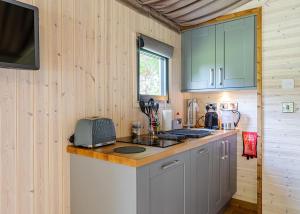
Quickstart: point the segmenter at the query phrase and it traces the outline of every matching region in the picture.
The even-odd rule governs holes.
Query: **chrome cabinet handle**
[[[214,69],[212,69],[214,68],[210,69],[210,86],[213,86],[214,84]]]
[[[219,68],[219,85],[223,85],[223,69],[221,68]]]
[[[222,146],[222,155],[221,159],[223,160],[226,159],[226,147],[225,149],[226,146],[224,141],[221,142]]]
[[[197,151],[198,154],[202,154],[208,151],[208,150],[204,148],[205,149],[201,149]]]
[[[225,150],[226,154],[225,152],[225,158],[227,159],[229,156],[229,142],[227,139],[225,142]]]
[[[180,161],[179,160],[176,160],[172,161],[172,162],[162,166],[162,168],[161,166],[162,170],[165,170],[174,166],[180,163]]]

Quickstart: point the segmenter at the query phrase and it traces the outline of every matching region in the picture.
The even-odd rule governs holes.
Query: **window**
[[[137,38],[137,68],[138,72],[137,77],[137,96],[138,100],[146,100],[150,98],[154,98],[156,100],[160,100],[169,101],[169,59],[172,57],[174,49],[173,47],[167,44],[157,40],[149,37],[142,34],[139,34]]]
[[[168,93],[168,58],[167,58],[155,53],[141,48],[139,51],[139,57],[138,55],[139,61],[138,67],[139,75],[138,73],[139,78],[138,82],[139,88],[139,96],[147,96],[160,97],[164,97],[167,101]]]

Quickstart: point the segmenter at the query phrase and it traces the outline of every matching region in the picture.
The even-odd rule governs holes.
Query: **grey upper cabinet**
[[[191,214],[207,214],[211,213],[210,210],[210,205],[211,171],[212,167],[211,166],[211,144],[206,144],[208,145],[203,146],[191,151],[191,170],[191,185]]]
[[[221,89],[229,89],[248,88],[256,86],[256,17],[253,16],[243,18],[214,25],[199,28],[184,32],[182,35],[182,91],[195,91]]]
[[[182,34],[182,90],[191,90],[210,89],[216,87],[215,82],[215,26],[210,26],[208,27],[201,28],[191,31],[187,31]]]
[[[189,76],[191,83],[191,89],[204,89],[215,88],[215,30],[215,26],[208,26],[210,27],[205,27],[197,29],[192,32],[192,46],[191,50],[192,54],[192,61],[191,59],[192,64],[191,75]]]
[[[255,16],[244,18],[216,25],[216,88],[233,88],[254,87],[256,86],[255,45]]]
[[[181,76],[182,74],[181,82],[181,86],[183,91],[187,91],[188,90],[192,87],[191,84],[191,59],[192,61],[191,54],[191,37],[192,33],[191,31],[187,31],[183,33],[182,34],[181,40],[182,42],[182,49],[181,53],[182,63],[182,71]]]

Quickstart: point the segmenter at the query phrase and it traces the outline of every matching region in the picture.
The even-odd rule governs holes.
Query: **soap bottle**
[[[182,127],[182,119],[179,112],[177,112],[174,120],[172,120],[172,129],[181,129]]]

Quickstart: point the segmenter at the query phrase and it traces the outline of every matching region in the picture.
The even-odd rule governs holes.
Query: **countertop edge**
[[[118,164],[124,165],[132,167],[141,167],[177,154],[191,150],[198,147],[217,140],[237,134],[240,130],[232,130],[228,131],[224,131],[223,133],[220,133],[203,138],[197,139],[188,139],[187,142],[170,147],[166,148],[165,150],[149,156],[145,157],[141,159],[133,159],[128,157],[124,157],[112,154],[108,154],[97,151],[90,149],[83,148],[77,147],[71,145],[67,146],[67,152],[71,154],[79,155],[91,158],[93,158]]]
[[[118,164],[125,165],[133,167],[138,167],[137,160],[132,159],[125,157],[118,156],[111,154],[107,154],[94,151],[91,149],[81,148],[70,145],[68,146],[67,147],[67,151],[68,153],[78,155],[97,159],[114,163]]]

